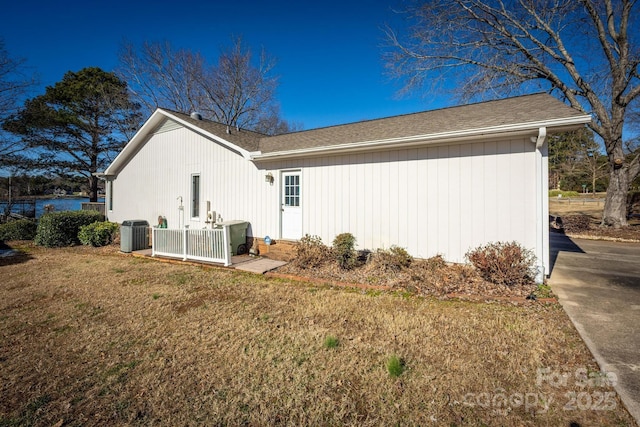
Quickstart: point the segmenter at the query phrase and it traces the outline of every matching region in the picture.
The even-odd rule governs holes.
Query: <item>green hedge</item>
[[[80,243],[78,236],[81,227],[96,222],[104,220],[104,216],[96,211],[59,211],[45,214],[40,218],[35,239],[35,243],[42,246],[51,247],[72,246]]]
[[[111,243],[116,233],[119,229],[119,224],[105,221],[103,222],[96,222],[81,227],[78,234],[78,238],[83,245],[88,245],[98,247],[107,245]]]
[[[28,219],[21,219],[2,224],[0,226],[0,241],[19,240],[33,240],[36,234],[37,227],[37,223]]]

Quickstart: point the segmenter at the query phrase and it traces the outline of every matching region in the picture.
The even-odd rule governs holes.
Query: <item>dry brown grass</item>
[[[230,271],[155,262],[116,254],[114,249],[47,249],[28,247],[29,257],[0,262],[0,425],[399,425],[570,425],[634,425],[614,393],[603,403],[569,409],[571,391],[595,399],[613,391],[609,386],[580,387],[573,375],[581,369],[597,371],[597,365],[558,304],[531,304],[524,306],[431,300],[390,293],[352,291],[313,286]],[[551,374],[571,374],[565,386],[553,381],[536,382],[538,369],[550,368]],[[397,379],[390,376],[385,367],[391,354],[403,359],[406,369]],[[329,335],[338,339],[337,348],[326,348],[323,343]],[[504,405],[496,399],[502,392],[512,400]],[[544,395],[550,409],[545,411],[541,400]]]
[[[583,202],[579,200],[572,200],[571,202],[563,201],[558,201],[557,198],[549,198],[549,208],[550,214],[559,216],[571,214],[579,214],[588,215],[597,218],[602,218],[602,215],[604,207],[604,198],[600,203],[590,202]]]
[[[582,203],[578,201],[574,203],[559,202],[554,198],[550,198],[549,209],[551,215],[564,217],[572,215],[584,215],[589,217],[591,221],[589,230],[578,232],[567,232],[568,236],[598,240],[629,241],[640,242],[640,218],[635,217],[628,220],[629,226],[624,228],[616,229],[599,227],[602,219],[604,202],[598,203]]]

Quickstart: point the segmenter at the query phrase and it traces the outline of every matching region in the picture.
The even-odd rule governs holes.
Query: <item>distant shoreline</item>
[[[69,195],[58,195],[60,196],[52,195],[40,195],[36,196],[24,196],[12,197],[12,201],[32,200],[55,199],[89,199],[89,196]],[[105,195],[100,195],[97,199],[104,199]],[[1,202],[5,202],[9,199],[0,199]]]

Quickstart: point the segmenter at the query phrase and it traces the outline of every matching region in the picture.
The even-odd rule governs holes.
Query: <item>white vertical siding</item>
[[[156,225],[159,214],[167,218],[169,227],[177,227],[181,221],[192,228],[206,228],[206,202],[211,201],[211,209],[221,215],[224,220],[246,219],[251,221],[252,232],[256,235],[279,235],[279,210],[272,207],[279,207],[278,181],[271,185],[265,181],[266,170],[262,170],[236,153],[187,129],[182,128],[152,135],[150,139],[121,171],[114,181],[114,210],[109,213],[109,220],[119,222],[128,219],[145,219]],[[191,220],[190,197],[191,174],[200,173],[200,220]],[[180,217],[178,196],[183,198],[184,218]]]
[[[457,201],[460,213],[459,224],[460,245],[457,251],[465,252],[472,248],[465,246],[465,241],[461,238],[465,238],[469,241],[474,241],[474,225],[473,218],[476,213],[470,210],[474,203],[479,201],[475,199],[476,187],[473,180],[478,178],[474,176],[473,161],[473,151],[474,145],[466,144],[459,146],[460,150],[459,155],[459,184],[461,191]]]
[[[426,257],[441,254],[449,261],[464,262],[464,255],[469,249],[491,241],[515,240],[530,248],[535,248],[536,189],[535,176],[535,147],[525,139],[516,139],[398,150],[309,159],[305,161],[305,181],[304,232],[317,235],[329,244],[338,233],[349,232],[355,235],[360,248],[374,249],[395,244],[404,247],[415,256]]]
[[[416,231],[409,230],[406,226],[401,228],[403,234],[398,241],[406,241],[408,247],[418,247],[418,230],[420,230],[420,224],[424,219],[420,217],[418,207],[420,204],[420,193],[418,185],[414,185],[408,189],[406,197],[405,222],[408,224],[416,224]],[[408,181],[419,181],[418,154],[418,149],[404,150],[407,154],[406,163],[406,167],[400,166],[400,170],[407,175],[403,177]]]
[[[280,237],[281,170],[300,170],[303,214],[303,234],[319,235],[329,245],[336,235],[345,232],[354,233],[359,249],[387,248],[395,244],[405,248],[414,256],[423,258],[441,254],[449,261],[464,262],[464,255],[469,249],[491,241],[516,240],[530,249],[536,246],[536,190],[535,147],[526,138],[424,147],[270,162],[255,164],[234,152],[185,128],[173,129],[164,127],[165,132],[154,134],[114,180],[114,210],[109,213],[110,220],[145,219],[154,225],[159,215],[166,216],[171,229],[179,225],[178,197],[183,196],[184,223],[192,228],[206,228],[206,201],[224,220],[243,219],[251,222],[250,235]],[[190,176],[198,172],[201,178],[200,219],[190,219]],[[267,171],[274,175],[273,186],[264,180]]]

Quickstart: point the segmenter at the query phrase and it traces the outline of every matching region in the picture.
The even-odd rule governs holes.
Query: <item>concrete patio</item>
[[[209,265],[219,267],[236,269],[257,274],[263,274],[286,264],[288,262],[261,257],[255,257],[248,255],[236,255],[231,257],[231,266],[225,267],[218,263],[211,263],[195,261],[191,260],[187,261],[183,261],[178,258],[161,257],[161,256],[152,257],[152,249],[148,247],[148,249],[133,251],[131,255],[140,257],[149,258],[165,261],[184,262],[195,264]]]

